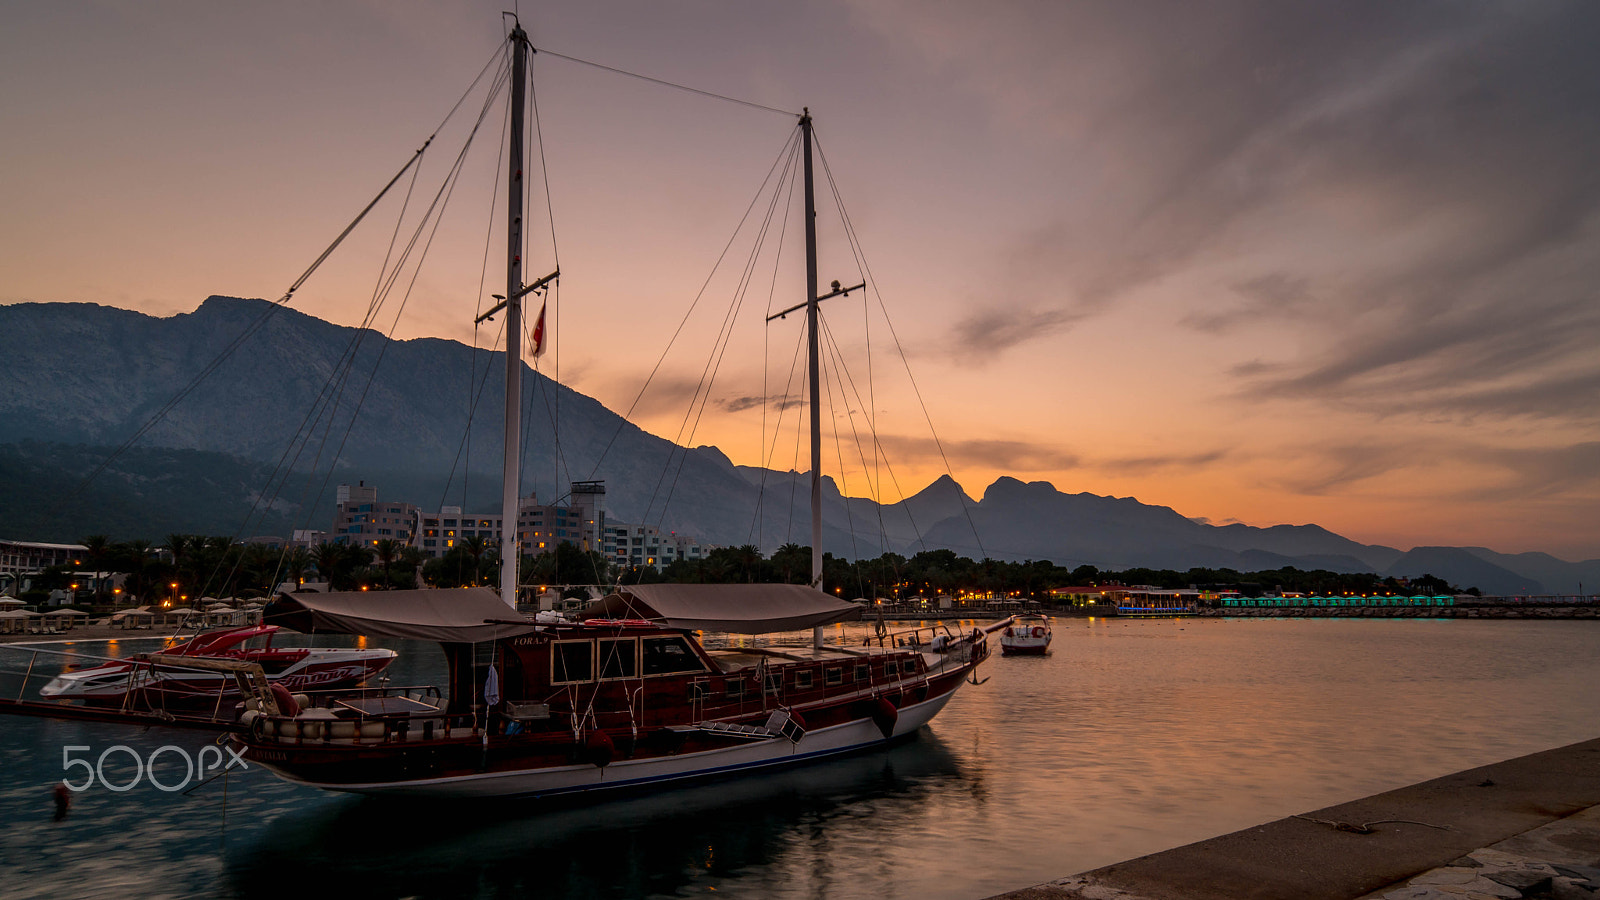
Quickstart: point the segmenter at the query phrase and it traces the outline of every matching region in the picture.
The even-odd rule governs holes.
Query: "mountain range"
[[[165,318],[89,303],[22,303],[0,307],[0,334],[7,335],[8,361],[0,380],[0,537],[69,541],[91,532],[158,540],[167,533],[284,534],[292,528],[328,528],[334,485],[361,481],[378,486],[380,498],[481,510],[498,509],[502,356],[441,338],[393,341],[378,332],[341,326],[266,301],[211,297],[193,312]],[[1600,560],[1572,563],[1541,553],[1503,554],[1477,547],[1418,547],[1407,550],[1355,542],[1315,525],[1213,526],[1138,500],[1059,491],[1051,484],[1000,477],[975,501],[948,475],[894,505],[843,496],[832,479],[824,479],[824,549],[850,559],[946,547],[968,557],[1095,565],[1101,569],[1223,567],[1246,571],[1287,567],[1414,576],[1426,573],[1489,593],[1568,593],[1600,583]],[[605,480],[611,519],[653,525],[720,545],[809,543],[808,473],[737,466],[714,446],[684,448],[637,428],[593,399],[525,369],[525,482],[546,502],[560,502],[570,480]]]

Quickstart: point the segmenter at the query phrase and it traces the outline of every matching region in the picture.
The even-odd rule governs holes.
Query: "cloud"
[[[1424,438],[1405,438],[1359,443],[1305,443],[1267,452],[1277,460],[1295,460],[1300,472],[1276,481],[1281,490],[1308,496],[1348,495],[1357,484],[1389,477],[1382,487],[1391,498],[1398,498],[1408,482],[1394,480],[1403,477],[1440,502],[1494,503],[1498,505],[1543,499],[1588,497],[1600,502],[1600,441],[1583,441],[1547,446],[1506,446],[1480,442],[1445,442]],[[1440,491],[1431,484],[1442,479],[1458,486]],[[1432,477],[1422,477],[1423,470],[1432,470]]]
[[[994,355],[1018,344],[1065,331],[1088,315],[1086,311],[1048,308],[1022,309],[987,308],[973,313],[957,324],[950,336],[947,347],[950,358],[959,365],[977,365],[993,359]]]
[[[1229,455],[1229,451],[1218,450],[1184,453],[1094,458],[1063,448],[1058,441],[1036,442],[1012,440],[969,440],[936,442],[929,438],[890,435],[879,439],[894,464],[949,461],[951,467],[981,466],[1009,473],[1048,473],[1077,470],[1125,475],[1144,475],[1158,470],[1205,468]]]
[[[1018,226],[1001,296],[953,327],[951,346],[974,334],[1001,350],[1058,333],[1173,278],[1202,288],[1173,319],[1209,335],[1267,322],[1314,351],[1278,368],[1244,371],[1255,394],[1457,415],[1592,415],[1600,333],[1593,286],[1599,282],[1600,204],[1600,61],[1588,37],[1600,31],[1600,7],[1581,4],[1248,4],[990,3],[978,8],[862,0],[857,15],[900,41],[923,66],[987,101],[996,133],[1054,148],[1062,163],[1058,184],[1040,183],[1037,191],[1060,197],[1054,218]]]
[[[1282,455],[1298,461],[1303,472],[1280,479],[1283,488],[1299,495],[1326,496],[1344,492],[1356,483],[1380,477],[1400,469],[1439,461],[1423,442],[1382,442],[1384,443],[1328,445],[1311,444],[1286,450]]]
[[[1486,501],[1520,500],[1578,494],[1593,497],[1600,492],[1600,442],[1591,441],[1551,447],[1511,448],[1473,448],[1468,455],[1477,461],[1500,468],[1504,476],[1499,484],[1470,487],[1461,493],[1468,499]]]
[[[1218,311],[1196,312],[1189,313],[1179,322],[1200,331],[1215,334],[1227,331],[1239,324],[1267,316],[1288,317],[1302,314],[1316,299],[1310,288],[1308,278],[1280,272],[1274,272],[1233,283],[1231,289],[1242,301],[1232,307]]]
[[[1086,467],[1099,471],[1121,475],[1145,475],[1163,469],[1191,469],[1204,468],[1229,456],[1228,450],[1213,450],[1194,453],[1166,455],[1162,454],[1108,458],[1091,461]]]
[[[1078,454],[1061,449],[1057,442],[1033,442],[1006,440],[961,440],[937,442],[933,438],[883,435],[878,439],[892,462],[898,465],[935,462],[947,459],[952,467],[979,466],[1007,472],[1045,472],[1078,468],[1081,463]]]
[[[717,398],[714,403],[727,412],[738,412],[750,409],[756,409],[765,404],[775,411],[781,411],[805,405],[804,398],[794,395],[743,395],[741,396]]]

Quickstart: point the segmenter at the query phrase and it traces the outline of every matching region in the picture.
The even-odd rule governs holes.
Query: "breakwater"
[[[1459,603],[1452,606],[1303,606],[1200,608],[1195,614],[1201,617],[1226,618],[1377,618],[1518,619],[1600,619],[1600,606],[1592,605],[1554,604],[1548,605],[1483,603],[1468,605]]]

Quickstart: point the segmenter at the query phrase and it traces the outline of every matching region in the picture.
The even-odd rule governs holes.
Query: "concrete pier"
[[[1600,898],[1600,762],[1600,738],[1465,771],[1001,895],[1004,900],[1359,900],[1453,900],[1457,898]]]

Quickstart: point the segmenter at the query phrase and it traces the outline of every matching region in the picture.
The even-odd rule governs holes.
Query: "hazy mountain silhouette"
[[[257,300],[211,297],[192,313],[160,318],[91,303],[0,305],[0,334],[8,335],[8,363],[0,382],[0,446],[0,501],[0,518],[12,539],[73,540],[93,531],[157,539],[171,531],[254,534],[328,525],[333,485],[365,479],[386,497],[434,508],[442,504],[497,509],[503,357],[440,338],[397,341]],[[1063,493],[1050,484],[1000,477],[976,502],[947,475],[897,504],[843,497],[832,478],[824,478],[824,549],[851,558],[943,548],[976,558],[1034,559],[1111,569],[1217,567],[1252,570],[1285,566],[1435,576],[1511,593],[1600,584],[1600,560],[1572,564],[1538,552],[1505,556],[1483,548],[1417,548],[1409,552],[1352,541],[1315,525],[1213,526],[1134,499]],[[612,519],[653,524],[719,545],[809,543],[809,475],[736,466],[715,447],[682,448],[626,422],[598,402],[528,369],[524,376],[525,488],[558,501],[570,480],[603,479]],[[84,492],[75,492],[81,480],[237,340],[240,345]],[[335,408],[332,418],[308,418],[309,410]],[[336,377],[346,357],[355,361],[343,378]]]

